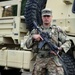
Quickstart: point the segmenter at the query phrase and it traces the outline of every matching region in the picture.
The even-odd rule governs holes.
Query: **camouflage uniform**
[[[59,60],[59,59],[56,55],[49,53],[49,48],[47,44],[44,45],[40,51],[38,48],[38,42],[34,41],[32,37],[33,37],[33,34],[37,34],[35,33],[40,34],[36,31],[38,30],[33,29],[33,30],[30,35],[27,41],[26,40],[26,44],[27,48],[32,48],[32,50],[34,53],[37,52],[37,55],[36,60],[34,66],[34,71],[32,75],[45,75],[45,70],[46,72],[45,68],[46,70],[47,68],[49,75],[64,75],[64,71],[62,67],[62,65]],[[66,52],[70,49],[71,45],[71,43],[69,39],[67,39],[67,37],[63,31],[58,27],[54,25],[53,25],[48,28],[44,28],[46,27],[41,26],[42,31],[44,32],[48,32],[51,37],[53,38],[48,40],[50,40],[55,44],[58,46],[61,46],[63,48],[64,52]]]

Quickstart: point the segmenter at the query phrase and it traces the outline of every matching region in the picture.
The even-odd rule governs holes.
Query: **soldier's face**
[[[42,16],[43,25],[44,24],[50,25],[52,18],[53,17],[49,15],[46,15]]]

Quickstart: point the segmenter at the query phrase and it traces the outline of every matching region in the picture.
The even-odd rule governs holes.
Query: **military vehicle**
[[[23,50],[25,49],[22,49],[22,45],[21,41],[23,41],[24,37],[27,33],[28,31],[26,27],[25,20],[25,18],[24,17],[20,15],[21,10],[21,6],[22,0],[10,0],[8,1],[0,1],[0,74],[5,74],[7,73],[8,75],[10,69],[10,73],[12,74],[16,73],[14,74],[18,74],[22,72],[24,70],[22,69],[29,70],[30,70],[31,65],[29,64],[31,64],[30,61],[32,59],[32,55],[33,55],[30,50],[28,52],[27,49]],[[11,5],[12,6],[15,5],[17,6],[17,10],[15,11],[14,12],[17,12],[17,15],[15,16],[9,14],[12,13],[12,11],[10,11],[11,9]],[[4,7],[6,7],[5,14],[4,11]],[[10,7],[10,10],[7,10],[9,9]],[[8,6],[8,9],[7,8]]]
[[[68,36],[68,38],[70,38],[72,42],[72,47],[66,54],[62,53],[61,56],[63,59],[65,63],[63,64],[67,65],[65,67],[67,70],[68,75],[75,75],[75,45],[74,47],[75,41],[75,32],[74,28],[75,14],[74,15],[75,10],[74,6],[75,2],[74,2],[75,0],[27,0],[25,8],[24,15],[21,16],[20,14],[21,12],[21,4],[22,0],[11,0],[7,1],[1,1],[0,4],[0,71],[1,75],[6,73],[9,74],[21,74],[25,71],[32,71],[33,67],[34,59],[33,61],[34,55],[31,51],[33,49],[27,49],[25,45],[25,42],[29,34],[33,28],[33,21],[36,21],[38,25],[41,25],[42,24],[41,15],[41,10],[44,8],[51,8],[53,12],[53,19],[52,23],[57,25],[61,27],[66,33]],[[10,15],[6,16],[3,15],[3,9],[4,11],[3,7],[6,6],[11,6],[13,5],[17,5],[17,15],[15,16]]]
[[[60,55],[64,61],[63,67],[65,67],[64,71],[64,75],[75,75],[75,68],[74,70],[75,66],[75,44],[74,46],[75,42],[75,28],[74,24],[75,18],[75,13],[74,15],[75,11],[75,0],[40,0],[36,1],[38,0],[34,0],[30,1],[32,0],[27,0],[25,11],[25,15],[24,15],[26,19],[25,19],[27,27],[28,27],[29,31],[30,31],[34,28],[33,21],[34,21],[38,24],[36,25],[40,25],[42,24],[41,17],[41,10],[45,8],[49,8],[52,9],[53,15],[52,25],[53,24],[61,27],[63,31],[67,34],[68,38],[71,40],[72,44],[71,49],[66,53],[62,52],[64,53],[60,54]]]

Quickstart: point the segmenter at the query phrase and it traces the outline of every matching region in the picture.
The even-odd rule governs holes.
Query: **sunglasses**
[[[42,17],[50,17],[50,15],[45,15]]]

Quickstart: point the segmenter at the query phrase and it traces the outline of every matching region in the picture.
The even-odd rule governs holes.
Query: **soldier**
[[[38,49],[38,45],[41,40],[43,40],[43,39],[40,35],[38,31],[35,29],[33,29],[29,37],[26,42],[26,47],[28,48],[32,48],[32,51],[35,53],[37,53],[36,60],[34,66],[33,72],[32,75],[43,75],[47,75],[47,74],[45,74],[47,70],[48,71],[48,75],[59,75],[64,75],[64,71],[61,63],[60,62],[58,57],[54,51],[50,51],[49,48],[50,47],[46,44],[40,49]],[[53,44],[57,45],[58,47],[58,51],[62,51],[66,52],[70,49],[71,45],[71,41],[67,38],[66,34],[58,27],[55,25],[51,25],[52,15],[52,10],[46,8],[42,10],[42,19],[43,23],[40,27],[43,32],[48,32],[51,38],[48,40],[51,40]]]

